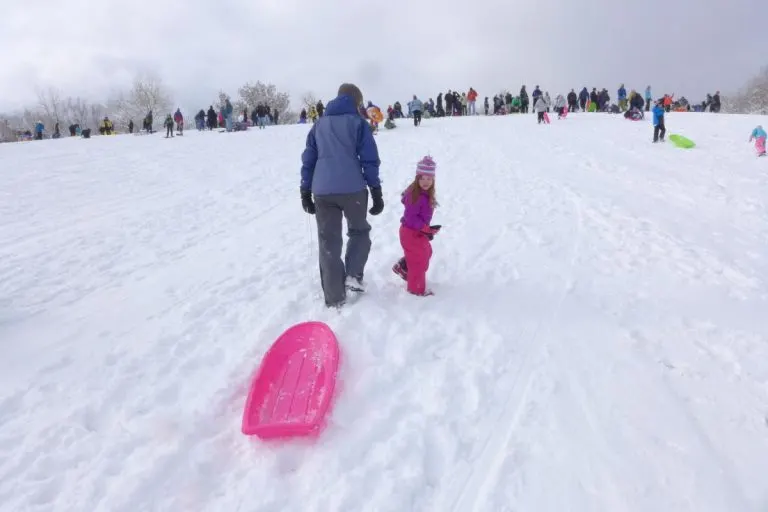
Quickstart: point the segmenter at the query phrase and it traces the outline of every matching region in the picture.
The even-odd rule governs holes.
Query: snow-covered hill
[[[183,138],[117,136],[0,145],[0,508],[1,512],[292,511],[747,512],[768,510],[768,159],[758,159],[745,138],[762,117],[668,114],[668,133],[683,133],[699,144],[691,151],[651,143],[651,123],[625,121],[621,116],[579,114],[539,127],[534,115],[426,120],[418,130],[405,122],[378,135],[386,208],[372,223],[373,248],[367,269],[369,294],[340,313],[325,310],[319,290],[315,220],[302,212],[298,193],[300,156],[308,126],[291,126],[229,134],[188,132]],[[336,331],[343,348],[342,389],[327,429],[316,444],[266,445],[239,433],[249,378],[269,345],[288,326],[307,319],[324,320]],[[409,296],[390,268],[399,255],[399,194],[412,177],[416,160],[429,152],[437,160],[438,234],[428,281],[437,294],[427,299]]]

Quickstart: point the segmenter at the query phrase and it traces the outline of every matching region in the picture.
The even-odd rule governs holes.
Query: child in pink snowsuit
[[[402,199],[405,209],[401,222],[399,236],[404,253],[404,257],[393,266],[393,271],[407,281],[407,291],[415,295],[422,296],[433,295],[431,291],[426,288],[426,274],[432,254],[431,240],[439,230],[441,226],[429,226],[436,206],[434,181],[435,177],[436,164],[431,157],[427,156],[417,163],[416,177],[409,187],[402,193]]]
[[[760,124],[752,132],[749,141],[755,140],[755,148],[757,152],[758,156],[766,156],[766,132]]]

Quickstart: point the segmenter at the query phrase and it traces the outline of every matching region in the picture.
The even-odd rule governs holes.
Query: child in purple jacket
[[[417,165],[416,178],[402,194],[402,202],[405,207],[399,234],[404,256],[393,267],[393,271],[407,282],[408,292],[420,296],[434,295],[432,291],[426,288],[426,274],[432,254],[432,250],[430,242],[435,234],[439,231],[440,226],[430,226],[434,209],[437,205],[435,198],[435,188],[434,184],[436,164],[430,156],[425,156]]]

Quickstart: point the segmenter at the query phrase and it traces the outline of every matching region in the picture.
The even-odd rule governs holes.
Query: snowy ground
[[[386,209],[372,220],[374,244],[367,272],[370,293],[339,315],[321,306],[314,220],[302,213],[298,193],[299,158],[307,129],[306,125],[230,134],[189,132],[184,138],[117,136],[0,145],[0,511],[9,512],[257,511],[582,512],[765,512],[768,504],[768,159],[757,159],[745,138],[762,118],[700,114],[668,114],[668,132],[689,135],[699,146],[691,152],[650,143],[651,126],[616,116],[580,114],[539,127],[533,115],[496,118],[426,120],[417,131],[404,120],[396,130],[379,133]],[[286,327],[309,318],[329,322],[342,343],[341,393],[325,433],[316,444],[266,445],[239,433],[248,382],[268,346]],[[428,278],[437,296],[425,299],[408,296],[389,268],[398,256],[399,193],[426,151],[438,161],[438,222],[443,225]]]

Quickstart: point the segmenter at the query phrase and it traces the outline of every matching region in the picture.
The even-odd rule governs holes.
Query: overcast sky
[[[222,88],[234,97],[238,87],[247,81],[268,81],[291,94],[296,106],[301,95],[310,91],[327,102],[342,81],[358,83],[366,99],[385,106],[397,100],[404,102],[414,93],[426,99],[448,89],[466,90],[472,85],[483,98],[506,88],[517,92],[521,84],[539,85],[553,95],[586,86],[607,87],[613,98],[620,83],[639,89],[652,84],[655,97],[669,91],[699,102],[707,92],[736,90],[768,61],[767,0],[650,0],[631,2],[612,0],[386,0],[378,3],[361,0],[149,0],[108,1],[92,0],[3,0],[0,21],[0,111],[11,111],[36,102],[36,89],[55,86],[65,94],[104,102],[113,90],[128,87],[137,70],[159,73],[177,104],[187,111],[209,106]]]

